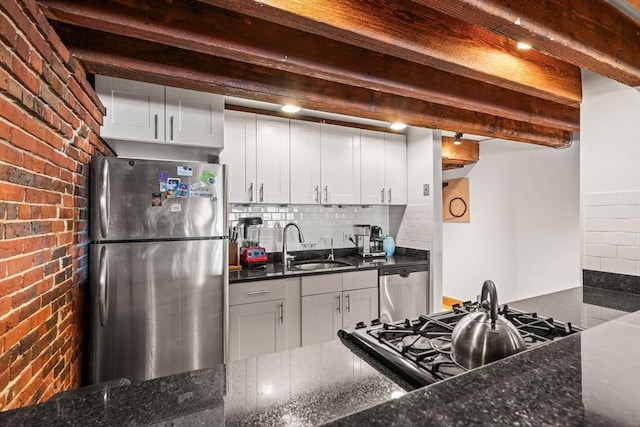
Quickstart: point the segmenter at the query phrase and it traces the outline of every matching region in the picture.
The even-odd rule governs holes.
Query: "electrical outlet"
[[[423,187],[423,196],[429,196],[429,184],[424,184]]]
[[[343,241],[345,242],[349,242],[351,237],[351,234],[349,233],[343,233]]]

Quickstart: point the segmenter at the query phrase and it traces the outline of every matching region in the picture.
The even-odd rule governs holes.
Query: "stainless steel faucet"
[[[290,226],[297,228],[299,241],[301,243],[305,242],[302,232],[300,228],[296,223],[290,222],[284,227],[283,232],[283,241],[282,258],[283,268],[286,272],[290,267],[290,262],[296,257],[288,255],[287,250],[287,231]]]

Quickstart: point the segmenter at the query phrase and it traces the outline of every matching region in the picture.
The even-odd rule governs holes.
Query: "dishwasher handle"
[[[421,272],[429,270],[428,264],[420,264],[418,265],[409,266],[395,267],[383,268],[379,270],[379,276],[399,275],[400,277],[407,278],[413,273]]]

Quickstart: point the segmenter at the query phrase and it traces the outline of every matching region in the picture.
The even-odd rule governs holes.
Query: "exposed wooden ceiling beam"
[[[407,0],[390,1],[382,0],[316,0],[312,2],[299,0],[271,0],[267,1],[242,0],[201,0],[209,4],[307,32],[436,68],[448,72],[558,102],[577,106],[582,98],[579,68],[533,50],[524,52],[518,51],[513,41],[479,26],[468,23]],[[532,2],[541,5],[548,3]]]
[[[60,23],[56,28],[64,43],[85,65],[89,72],[176,86],[277,103],[285,103],[293,99],[301,102],[309,108],[336,113],[394,122],[399,116],[409,125],[451,130],[555,147],[566,147],[571,141],[571,132],[503,118],[362,88],[355,87],[302,75],[276,70],[130,38],[85,29],[81,31],[82,37],[78,37],[78,30]]]
[[[356,86],[485,113],[520,121],[567,130],[577,130],[579,126],[579,109],[459,76],[430,67],[368,50],[258,19],[247,19],[241,15],[201,3],[171,3],[171,14],[167,13],[167,3],[163,0],[148,0],[143,3],[132,0],[122,0],[117,3],[107,2],[86,2],[74,0],[41,1],[48,18],[58,21],[120,35],[137,38],[212,55]]]
[[[640,86],[640,32],[635,22],[604,0],[589,1],[575,0],[517,1],[505,0],[415,0],[416,2],[435,8],[449,15],[462,19],[469,19],[486,28],[516,40],[526,41],[539,50],[576,65],[633,87]],[[640,9],[640,0],[628,0],[629,4]],[[520,25],[513,24],[520,17]]]

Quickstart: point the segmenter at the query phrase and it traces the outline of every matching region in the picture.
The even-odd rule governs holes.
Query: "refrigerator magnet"
[[[199,180],[201,182],[205,184],[211,185],[215,184],[215,174],[205,170],[201,173]]]
[[[163,170],[158,173],[158,175],[157,180],[162,183],[166,183],[169,178],[169,174],[168,171],[164,170]]]
[[[176,190],[175,195],[178,198],[185,198],[189,196],[189,185],[186,183],[181,183]]]
[[[159,186],[160,192],[166,192],[167,190],[167,183],[165,182],[159,182]]]
[[[180,176],[187,176],[189,177],[193,175],[193,168],[189,166],[178,166],[177,169],[177,175]]]
[[[182,210],[182,205],[177,201],[173,201],[171,204],[171,212],[181,212]]]
[[[213,195],[211,189],[206,185],[199,181],[197,181],[191,184],[190,191],[190,197],[211,198]]]
[[[178,178],[168,178],[167,182],[166,187],[167,198],[172,198],[176,197],[176,193],[178,188],[180,184],[180,179]]]
[[[162,194],[160,193],[152,193],[151,202],[151,206],[155,207],[162,206]]]

